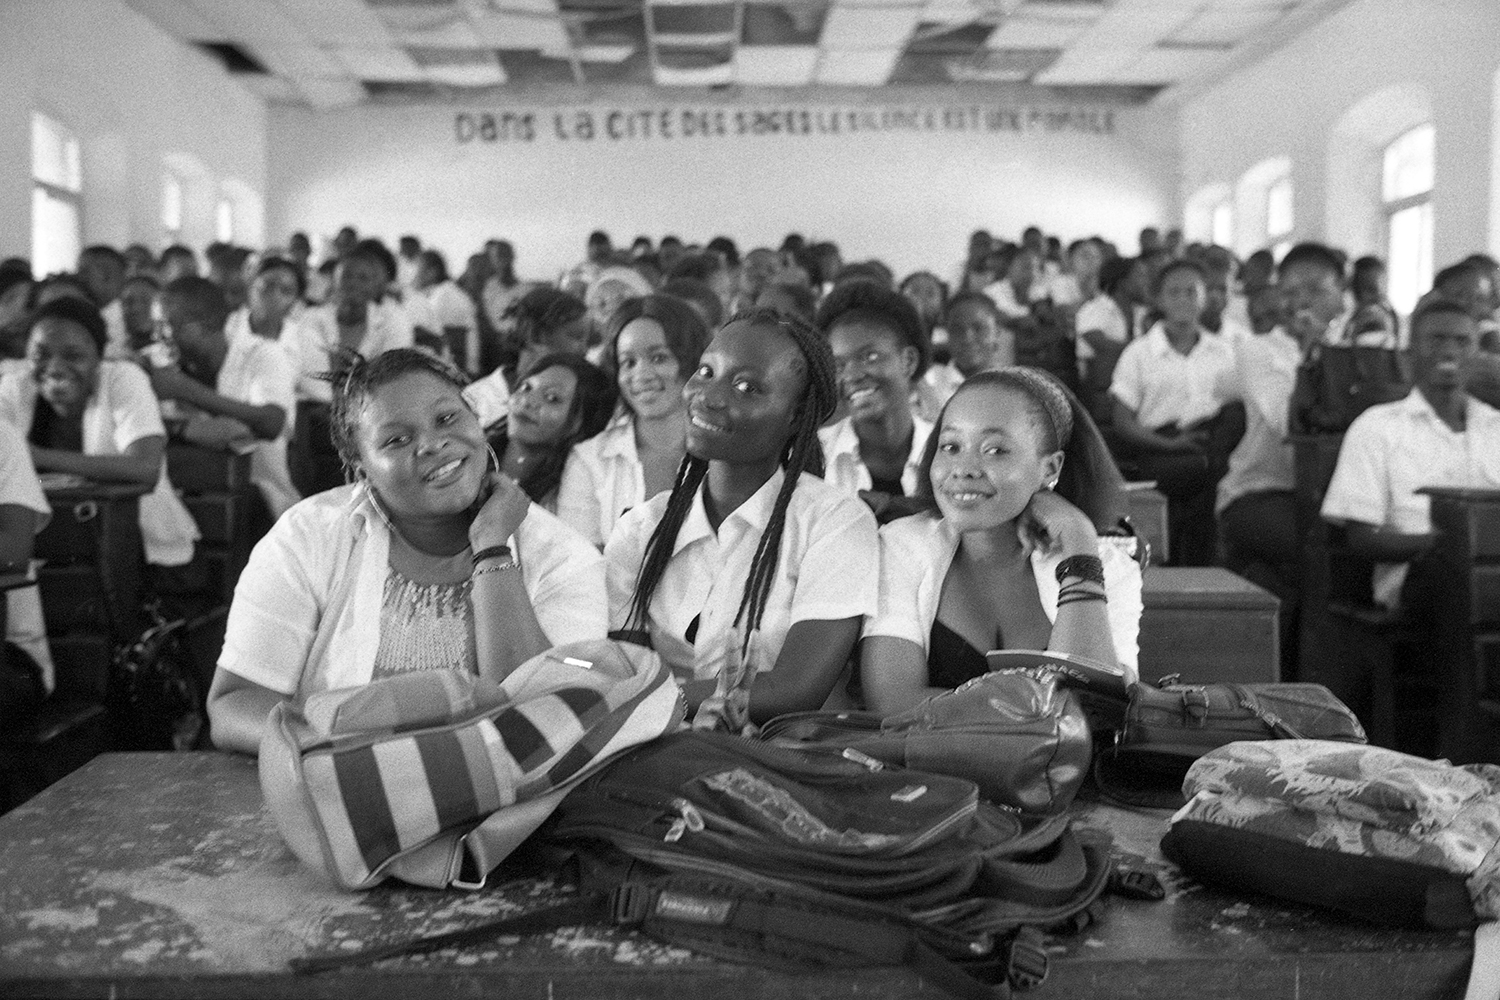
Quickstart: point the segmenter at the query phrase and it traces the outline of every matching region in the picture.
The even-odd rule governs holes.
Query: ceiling
[[[434,102],[513,97],[545,88],[647,86],[664,88],[781,87],[1023,83],[1141,102],[1203,85],[1275,46],[1348,0],[630,0],[126,0],[169,33],[213,52],[251,88],[272,101],[326,108],[365,102]]]

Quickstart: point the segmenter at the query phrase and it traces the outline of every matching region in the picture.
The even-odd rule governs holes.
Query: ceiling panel
[[[556,15],[547,16],[496,12],[487,14],[470,20],[470,26],[478,43],[486,48],[517,49],[532,48],[553,51],[563,51],[569,44],[567,33],[561,21]]]
[[[820,84],[859,86],[875,86],[885,83],[901,53],[901,49],[893,48],[888,50],[860,51],[827,51],[822,54],[814,79]]]
[[[1023,13],[1019,13],[1003,20],[989,37],[988,44],[991,48],[1012,49],[1036,49],[1062,48],[1070,43],[1086,30],[1089,22],[1073,19],[1029,16]]]
[[[888,49],[903,45],[915,27],[922,8],[916,6],[866,6],[836,5],[829,13],[822,35],[822,46],[829,50],[845,50]]]
[[[736,59],[736,81],[742,84],[772,86],[776,85],[791,86],[805,85],[813,80],[820,52],[816,46],[742,46],[738,48]]]
[[[391,41],[384,24],[365,0],[276,0],[282,9],[295,21],[304,27],[309,37],[317,44],[335,46],[385,45]]]
[[[1283,11],[1273,8],[1246,8],[1231,10],[1219,10],[1210,8],[1205,10],[1178,28],[1169,36],[1171,40],[1179,43],[1234,45],[1268,27],[1283,16]]]

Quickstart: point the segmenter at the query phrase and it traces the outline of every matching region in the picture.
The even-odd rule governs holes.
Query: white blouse
[[[612,421],[601,433],[574,446],[564,467],[558,493],[557,514],[566,523],[602,549],[622,515],[645,500],[644,470],[636,449],[633,417],[626,412]]]

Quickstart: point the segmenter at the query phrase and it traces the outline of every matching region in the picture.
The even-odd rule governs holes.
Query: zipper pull
[[[841,757],[860,764],[873,772],[882,770],[885,766],[882,762],[854,748],[846,748],[841,752]]]
[[[681,839],[685,832],[700,832],[706,827],[701,814],[693,804],[684,798],[678,798],[673,800],[671,804],[680,814],[672,823],[664,837],[665,842],[674,843]]]

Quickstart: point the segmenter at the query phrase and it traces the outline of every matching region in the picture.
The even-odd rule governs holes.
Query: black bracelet
[[[1067,578],[1072,577],[1103,586],[1105,582],[1103,564],[1099,556],[1083,554],[1069,557],[1060,562],[1056,570],[1056,579],[1060,585]]]
[[[507,545],[498,545],[488,547],[473,553],[471,561],[474,566],[484,560],[494,558],[512,558],[512,552]]]

